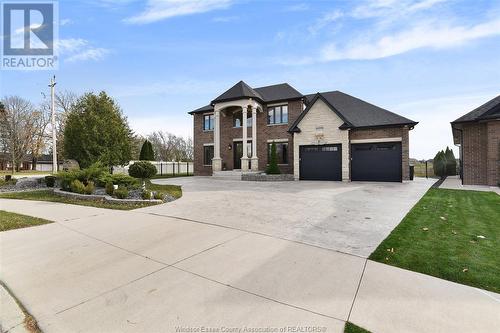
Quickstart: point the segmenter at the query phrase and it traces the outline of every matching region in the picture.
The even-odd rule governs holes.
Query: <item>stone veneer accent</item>
[[[376,139],[397,138],[401,138],[402,148],[402,172],[403,180],[410,180],[409,169],[409,130],[408,126],[401,126],[399,127],[394,127],[366,129],[354,129],[350,131],[350,140],[359,140]]]
[[[334,113],[322,100],[318,99],[303,118],[298,126],[302,132],[294,134],[294,176],[296,180],[300,179],[300,171],[299,146],[304,145],[342,144],[342,181],[349,181],[350,177],[349,142],[349,130],[340,130],[339,128],[344,122],[341,118]],[[319,141],[317,137],[317,127],[323,127],[323,137]]]
[[[491,122],[463,124],[462,153],[463,183],[466,185],[484,185],[497,186],[500,180],[499,175],[500,143],[500,121],[489,121]]]

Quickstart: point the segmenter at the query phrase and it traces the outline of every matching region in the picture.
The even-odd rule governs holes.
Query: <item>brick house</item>
[[[498,186],[500,183],[500,114],[500,95],[475,109],[461,117],[451,123],[454,142],[460,149],[460,176],[464,185],[483,185]]]
[[[256,172],[265,170],[268,162],[272,143],[276,144],[281,173],[293,174],[296,180],[329,180],[400,181],[409,179],[409,132],[418,123],[341,92],[337,91],[303,95],[287,83],[257,88],[252,88],[241,80],[206,106],[190,112],[194,121],[194,175],[210,175],[229,170],[237,170],[243,172]]]

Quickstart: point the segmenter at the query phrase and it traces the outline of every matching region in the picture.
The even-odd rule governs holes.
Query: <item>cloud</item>
[[[222,17],[216,17],[212,19],[213,22],[222,23],[224,23],[237,21],[241,18],[238,16],[224,16]]]
[[[72,63],[70,62],[86,61],[90,60],[95,61],[99,61],[105,58],[110,52],[110,50],[104,48],[100,48],[92,46],[87,40],[79,38],[70,38],[68,39],[61,39],[56,42],[56,47],[60,55],[66,57],[64,61]]]
[[[492,36],[500,35],[500,19],[487,22],[471,26],[456,26],[446,25],[434,26],[428,23],[417,25],[410,29],[401,31],[391,35],[386,35],[372,41],[355,40],[343,47],[339,47],[334,43],[328,44],[321,49],[320,60],[325,61],[342,60],[346,59],[353,60],[379,59],[405,53],[415,49],[428,48],[440,49],[454,47],[476,39],[484,38]]]
[[[415,13],[420,11],[429,9],[440,3],[442,3],[449,0],[422,0],[418,1],[412,0],[379,0],[377,1],[370,1],[358,6],[354,8],[350,14],[352,17],[360,19],[373,18],[379,17],[384,18],[390,18],[399,17]]]
[[[137,15],[125,19],[124,21],[131,24],[147,24],[178,16],[188,15],[207,12],[215,10],[228,8],[232,4],[232,0],[148,0],[145,10]]]
[[[314,24],[308,27],[308,31],[312,34],[314,34],[318,33],[318,32],[329,24],[335,21],[344,16],[343,12],[339,11],[340,10],[336,10],[334,11],[328,12],[318,19],[316,21]]]
[[[61,27],[62,26],[68,25],[73,23],[74,22],[70,19],[61,19],[59,23]]]
[[[300,3],[296,4],[285,7],[285,11],[297,12],[300,11],[305,11],[309,9],[309,4],[305,3]]]

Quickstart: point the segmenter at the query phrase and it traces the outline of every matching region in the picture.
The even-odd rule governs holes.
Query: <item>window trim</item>
[[[212,165],[212,163],[209,164],[205,164],[205,149],[208,147],[212,147],[214,151],[214,144],[212,143],[210,144],[204,144],[203,147],[203,166],[206,167],[211,167]],[[215,150],[214,153],[215,155]]]
[[[202,126],[203,132],[213,132],[215,128],[215,117],[214,113],[205,113],[207,114],[203,114],[202,122]],[[205,117],[209,117],[212,116],[213,118],[213,128],[211,129],[206,129],[205,126]]]
[[[267,126],[273,126],[288,125],[289,123],[289,107],[288,103],[284,103],[282,104],[278,104],[270,106],[269,105],[267,106],[266,119]],[[275,109],[279,107],[280,109],[280,118],[281,118],[279,123],[276,123],[276,113]],[[285,122],[281,121],[283,120],[283,107],[286,106],[287,108],[287,121]],[[273,112],[273,116],[274,122],[272,123],[269,122],[269,112],[272,108]]]
[[[232,117],[232,127],[237,129],[241,129],[244,127],[242,126],[238,126],[240,127],[235,126],[235,115],[239,113],[241,114],[241,122],[243,122],[242,111],[234,111]],[[247,128],[251,128],[253,123],[252,120],[252,115],[253,114],[249,113],[247,115]]]
[[[284,139],[279,139],[275,140],[268,140],[267,143],[267,161],[266,165],[269,165],[270,155],[270,148],[274,142],[277,146],[280,145],[285,145],[286,143],[287,149],[287,156],[286,154],[287,163],[278,163],[279,166],[289,166],[290,164],[290,160],[288,155],[289,151],[288,150],[290,146],[288,140],[284,141]]]

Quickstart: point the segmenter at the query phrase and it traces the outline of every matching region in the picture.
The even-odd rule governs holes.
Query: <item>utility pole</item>
[[[55,87],[56,83],[55,79],[55,75],[51,78],[49,86],[51,89],[51,102],[52,132],[52,140],[53,168],[53,174],[57,173],[58,169],[57,154],[57,146],[56,125],[55,104]]]

